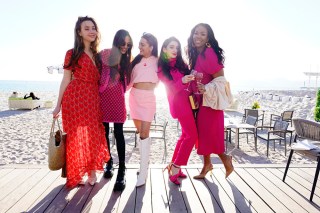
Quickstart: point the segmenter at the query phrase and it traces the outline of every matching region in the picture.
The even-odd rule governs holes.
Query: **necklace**
[[[144,59],[143,66],[147,66],[147,63],[149,59],[151,56],[147,58],[142,58]]]

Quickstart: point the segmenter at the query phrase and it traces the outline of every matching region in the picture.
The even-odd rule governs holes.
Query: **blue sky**
[[[143,32],[153,33],[158,39],[160,47],[167,37],[176,36],[181,42],[184,47],[192,27],[199,22],[204,22],[211,25],[221,46],[225,51],[226,60],[225,67],[226,76],[233,85],[238,86],[245,85],[255,82],[261,86],[274,82],[282,82],[288,85],[307,80],[302,72],[320,72],[320,27],[320,1],[314,0],[220,0],[177,1],[167,0],[158,1],[136,0],[111,1],[107,0],[27,0],[1,0],[0,15],[1,30],[0,49],[0,80],[26,80],[59,81],[63,75],[55,74],[51,75],[47,73],[46,66],[62,64],[65,52],[73,46],[73,34],[74,26],[78,16],[88,15],[95,18],[100,28],[102,39],[99,49],[110,48],[115,32],[119,29],[127,29],[133,37],[134,47],[134,56],[138,53],[138,42]]]

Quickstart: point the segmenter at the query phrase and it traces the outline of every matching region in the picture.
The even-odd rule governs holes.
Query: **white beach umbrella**
[[[63,74],[63,70],[64,70],[62,65],[58,65],[56,66],[48,66],[47,69],[49,74],[53,74],[53,71],[56,70],[57,70],[58,74]]]

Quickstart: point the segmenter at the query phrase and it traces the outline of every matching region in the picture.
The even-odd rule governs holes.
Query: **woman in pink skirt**
[[[166,88],[167,96],[170,108],[171,117],[178,119],[181,126],[182,133],[176,144],[171,163],[167,167],[169,174],[169,180],[175,184],[180,185],[178,178],[183,178],[187,177],[181,170],[181,166],[187,165],[189,157],[198,137],[197,133],[197,129],[192,108],[190,107],[189,98],[190,93],[187,89],[190,81],[194,80],[194,76],[190,75],[190,71],[185,63],[184,63],[181,52],[181,46],[179,40],[174,37],[170,37],[164,41],[161,51],[158,64],[159,66],[158,77],[164,84]]]
[[[191,31],[190,37],[188,39],[188,55],[190,68],[195,70],[198,72],[203,73],[203,78],[198,86],[200,93],[205,93],[205,86],[215,78],[220,76],[224,76],[223,64],[224,60],[223,50],[219,47],[218,42],[215,38],[212,28],[208,24],[200,23],[194,27]],[[210,153],[218,154],[226,169],[226,178],[231,174],[234,169],[232,163],[232,157],[225,154],[224,141],[224,114],[223,110],[215,110],[209,107],[202,106],[202,95],[200,95],[200,104],[199,111],[197,115],[198,141],[198,146],[197,153],[204,156],[204,165],[200,174],[194,177],[196,179],[203,179],[207,173],[213,169],[210,157]]]
[[[148,172],[149,157],[150,151],[151,139],[149,136],[150,127],[156,111],[156,100],[154,90],[158,82],[157,71],[157,67],[158,45],[156,37],[149,33],[144,33],[139,43],[140,54],[134,58],[131,64],[132,73],[131,84],[133,85],[130,91],[129,99],[130,115],[134,122],[138,132],[139,132],[138,142],[140,151],[140,169],[136,187],[141,186],[145,184]]]

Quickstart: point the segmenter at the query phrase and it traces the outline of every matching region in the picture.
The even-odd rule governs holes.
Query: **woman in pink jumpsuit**
[[[190,72],[182,58],[180,41],[174,37],[170,37],[164,41],[162,46],[158,66],[159,64],[158,76],[159,80],[163,82],[166,88],[167,96],[169,104],[171,116],[180,122],[182,133],[177,142],[171,163],[167,167],[169,174],[169,180],[177,185],[181,184],[178,179],[180,177],[184,178],[186,176],[181,170],[180,166],[187,165],[188,159],[197,139],[197,129],[193,113],[189,101],[190,92],[187,91],[188,82],[192,81],[194,77]]]
[[[192,28],[188,43],[188,55],[190,68],[202,73],[203,73],[203,80],[197,86],[201,94],[205,93],[205,85],[217,77],[224,75],[223,65],[224,59],[223,50],[219,47],[218,42],[215,38],[212,28],[207,24],[201,23]],[[204,165],[200,174],[194,177],[196,179],[203,179],[207,172],[211,171],[213,168],[210,157],[210,153],[218,154],[226,169],[226,178],[231,174],[234,169],[232,163],[232,157],[225,154],[224,141],[224,114],[223,110],[215,110],[209,107],[202,106],[202,95],[200,97],[200,104],[199,111],[197,115],[198,141],[198,148],[197,153],[204,156]]]

